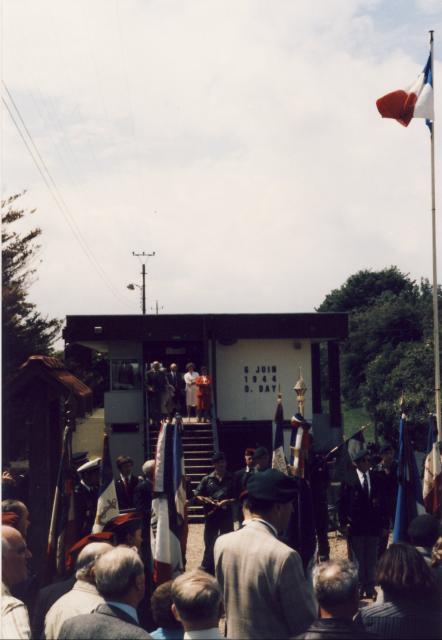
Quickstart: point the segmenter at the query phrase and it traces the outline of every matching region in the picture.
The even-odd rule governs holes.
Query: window
[[[111,390],[132,390],[141,389],[141,372],[140,363],[135,360],[111,360]]]

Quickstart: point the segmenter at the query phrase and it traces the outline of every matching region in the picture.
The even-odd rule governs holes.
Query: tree
[[[399,413],[398,401],[403,393],[405,397],[407,414],[416,423],[427,422],[429,412],[434,410],[433,365],[432,287],[426,279],[418,285],[394,266],[377,272],[360,271],[349,278],[344,285],[328,294],[317,311],[345,311],[349,313],[349,336],[342,346],[341,360],[343,397],[349,407],[365,406],[380,431],[388,439],[394,439]]]
[[[22,363],[32,354],[51,355],[52,347],[60,332],[62,321],[41,316],[34,303],[28,299],[28,290],[34,280],[36,272],[35,263],[39,249],[37,241],[42,231],[37,227],[26,233],[21,233],[13,229],[14,225],[26,216],[35,214],[35,210],[26,210],[18,206],[18,200],[24,194],[17,194],[1,202],[2,224],[2,337],[3,351],[2,372],[3,390],[7,389],[8,384]],[[6,429],[10,411],[6,411],[3,417]],[[16,425],[17,415],[14,415]]]

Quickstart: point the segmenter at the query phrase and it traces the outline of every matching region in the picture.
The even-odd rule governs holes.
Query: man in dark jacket
[[[339,503],[339,516],[341,528],[347,537],[350,555],[358,566],[361,595],[375,599],[376,593],[374,588],[375,580],[374,576],[379,540],[388,528],[388,516],[384,501],[385,497],[382,482],[376,474],[370,471],[370,459],[367,450],[361,450],[354,458],[355,473],[352,479],[342,482]]]
[[[336,560],[322,563],[316,566],[313,572],[313,584],[315,593],[319,606],[319,619],[313,622],[305,633],[296,637],[303,640],[320,640],[330,638],[365,640],[376,637],[366,631],[352,620],[358,610],[359,602],[358,571],[356,566],[348,560]]]
[[[388,516],[388,528],[380,539],[378,551],[378,557],[382,556],[388,545],[389,531],[394,524],[398,484],[397,469],[398,471],[397,463],[394,458],[394,448],[390,445],[385,443],[380,450],[381,460],[374,469],[374,471],[382,481],[383,487],[385,508]]]
[[[134,508],[134,492],[139,481],[137,477],[132,474],[133,466],[133,460],[129,456],[121,455],[116,458],[116,465],[119,471],[119,477],[115,483],[119,509],[121,511]]]

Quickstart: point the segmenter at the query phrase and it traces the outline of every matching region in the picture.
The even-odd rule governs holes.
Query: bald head
[[[7,587],[11,588],[15,585],[26,580],[28,576],[27,565],[27,560],[31,558],[31,554],[21,533],[13,527],[7,526],[2,526],[2,578]]]
[[[172,585],[172,591],[173,611],[176,618],[181,621],[186,631],[209,628],[218,626],[218,623],[221,612],[222,595],[219,585],[215,578],[203,571],[199,570],[194,570],[185,573],[175,579]]]
[[[358,608],[359,600],[359,595],[358,572],[355,564],[347,560],[337,560],[323,563],[316,566],[313,572],[313,583],[315,594],[321,610],[321,617],[336,617],[352,619]]]
[[[103,542],[92,542],[85,546],[80,553],[77,559],[76,566],[76,579],[94,584],[95,582],[94,568],[96,562],[100,557],[114,548],[111,544]]]

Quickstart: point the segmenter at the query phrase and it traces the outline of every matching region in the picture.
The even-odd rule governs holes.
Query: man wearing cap
[[[358,566],[361,597],[376,598],[375,586],[375,569],[379,540],[388,528],[388,519],[382,482],[376,474],[370,471],[370,460],[368,451],[364,449],[357,453],[352,460],[356,471],[352,480],[344,481],[341,485],[339,504],[339,518],[341,527],[348,540],[349,553]]]
[[[117,515],[106,523],[104,530],[105,531],[113,532],[116,545],[120,545],[123,544],[132,547],[136,547],[138,551],[140,551],[142,542],[142,515],[135,512],[130,512]]]
[[[239,501],[241,495],[245,489],[249,477],[254,471],[255,464],[253,460],[253,456],[255,452],[255,448],[247,447],[244,452],[244,457],[245,467],[235,472],[234,477],[235,497],[237,501],[234,505],[234,517],[235,521],[242,521],[243,519],[242,507]]]
[[[268,451],[266,447],[260,446],[254,451],[253,456],[254,472],[261,472],[267,470],[270,466],[270,456]]]
[[[381,458],[381,462],[375,466],[374,471],[379,477],[383,485],[385,507],[388,515],[389,527],[381,537],[379,543],[378,554],[378,558],[382,555],[387,548],[388,544],[389,532],[394,523],[398,485],[397,468],[397,463],[394,458],[394,450],[391,444],[384,444],[381,448],[380,452]]]
[[[205,547],[201,568],[209,573],[214,574],[214,567],[213,550],[215,542],[218,536],[233,530],[233,519],[232,506],[235,501],[234,475],[226,470],[226,460],[224,454],[220,452],[213,455],[212,462],[215,470],[210,474],[202,478],[195,492],[196,500],[203,504],[205,515],[204,541]]]
[[[99,485],[99,474],[101,459],[96,458],[80,466],[77,471],[81,479],[79,484],[74,487],[75,508],[78,530],[78,537],[83,537],[91,532],[95,519],[97,506]]]
[[[278,534],[286,529],[292,510],[292,503],[297,494],[297,484],[295,478],[287,476],[275,469],[252,474],[247,483],[246,507],[251,513],[243,528],[218,538],[215,545],[215,562],[216,576],[224,595],[228,638],[289,638],[304,632],[316,616],[316,603],[311,589],[306,582],[299,554],[278,539]]]

